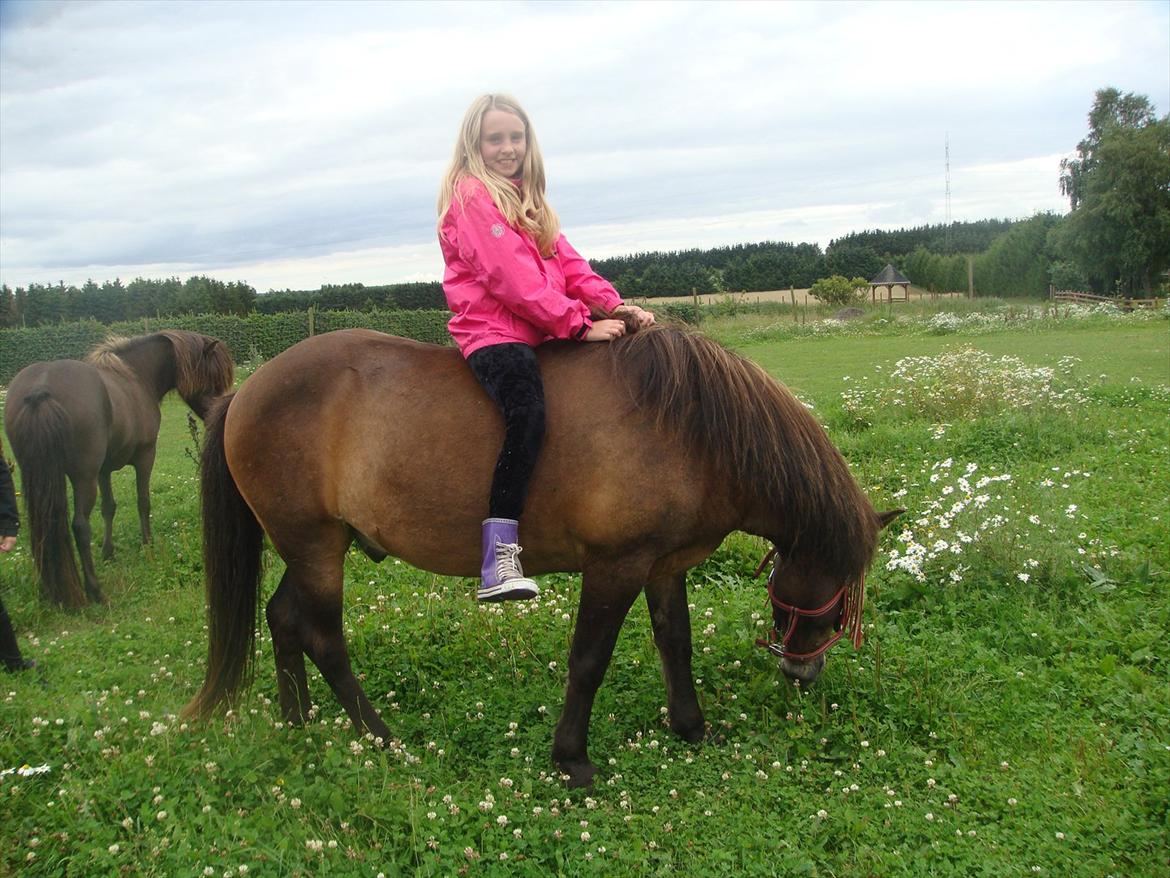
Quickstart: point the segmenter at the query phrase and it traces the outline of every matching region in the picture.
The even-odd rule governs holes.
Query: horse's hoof
[[[677,723],[672,722],[670,727],[682,740],[693,744],[702,742],[706,736],[706,725],[701,717],[697,722]]]
[[[586,761],[571,763],[560,763],[559,766],[563,774],[567,776],[566,786],[570,789],[587,788],[592,787],[597,768],[593,763]]]

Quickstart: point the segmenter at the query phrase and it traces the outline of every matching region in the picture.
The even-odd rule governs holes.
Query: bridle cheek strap
[[[788,614],[789,620],[783,635],[774,627],[770,631],[768,639],[756,639],[757,645],[767,649],[777,656],[804,661],[810,661],[822,655],[848,631],[855,648],[860,648],[863,642],[862,615],[864,600],[864,573],[856,582],[844,584],[822,607],[810,610],[798,607],[780,600],[775,592],[775,570],[767,580],[769,598],[772,605]],[[794,653],[787,647],[795,633],[800,618],[819,618],[839,607],[840,613],[834,634],[816,649],[806,653]],[[756,574],[757,578],[777,552],[774,546],[758,567]]]

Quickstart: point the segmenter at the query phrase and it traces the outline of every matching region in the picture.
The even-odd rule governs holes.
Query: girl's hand
[[[7,552],[12,550],[16,544],[16,536],[6,536],[4,537],[0,537],[0,552]]]
[[[611,319],[602,319],[593,323],[584,337],[583,341],[611,341],[625,334],[625,325],[621,320]]]
[[[636,305],[621,305],[613,310],[613,314],[627,314],[631,316],[636,320],[638,328],[645,328],[655,324],[655,318],[652,312],[647,311]]]

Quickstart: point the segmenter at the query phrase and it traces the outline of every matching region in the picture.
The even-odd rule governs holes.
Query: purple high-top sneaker
[[[537,583],[525,577],[519,561],[518,522],[510,519],[490,518],[483,521],[482,530],[483,563],[481,573],[482,580],[477,593],[477,600],[495,602],[509,600],[521,600],[533,598],[538,594]]]

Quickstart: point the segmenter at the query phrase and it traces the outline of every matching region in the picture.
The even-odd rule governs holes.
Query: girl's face
[[[517,115],[498,109],[490,109],[483,116],[481,128],[480,148],[481,158],[488,169],[512,179],[521,173],[522,165],[526,152],[526,133],[523,121]]]

